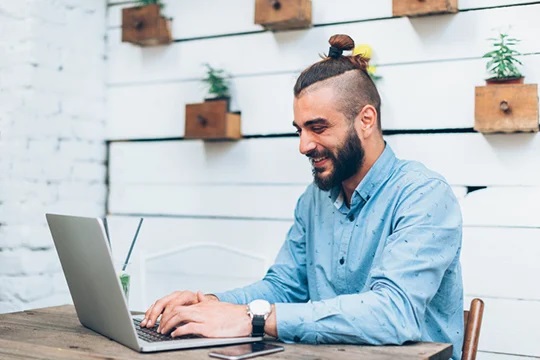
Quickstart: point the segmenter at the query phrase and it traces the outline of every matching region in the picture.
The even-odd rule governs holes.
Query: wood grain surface
[[[209,348],[165,352],[150,354],[139,354],[84,327],[78,322],[73,305],[60,306],[0,315],[0,358],[5,359],[129,359],[208,359]],[[368,359],[379,360],[402,359],[448,359],[451,355],[452,348],[451,344],[428,343],[418,343],[402,346],[364,346],[342,345],[317,345],[283,344],[285,352],[270,355],[266,358],[279,359],[333,359],[337,357],[344,359]]]

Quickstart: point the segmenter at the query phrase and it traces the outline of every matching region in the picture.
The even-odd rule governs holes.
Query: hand
[[[174,307],[174,310],[161,317],[159,333],[166,334],[172,331],[171,336],[176,337],[188,334],[195,334],[207,337],[231,337],[250,336],[252,330],[251,319],[247,312],[246,305],[238,305],[210,300],[199,293],[198,298],[198,302],[189,306],[181,305]]]
[[[157,320],[160,315],[168,317],[175,307],[195,304],[201,301],[201,298],[204,301],[212,299],[219,300],[213,295],[208,295],[206,296],[199,292],[195,293],[190,291],[176,291],[165,297],[156,301],[146,312],[144,318],[141,322],[140,326],[150,328],[154,326]]]

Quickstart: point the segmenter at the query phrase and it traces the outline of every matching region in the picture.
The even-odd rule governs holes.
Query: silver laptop
[[[141,352],[150,352],[251,342],[262,340],[262,337],[218,338],[191,338],[146,340],[142,337],[148,338],[134,323],[138,318],[130,314],[120,281],[115,271],[103,224],[102,219],[51,214],[45,214],[61,263],[79,320],[82,325],[95,331],[132,349]],[[138,319],[142,318],[141,314]]]

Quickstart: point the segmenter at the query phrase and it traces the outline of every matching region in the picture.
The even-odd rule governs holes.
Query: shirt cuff
[[[312,304],[310,303],[278,303],[275,304],[277,331],[278,337],[281,341],[288,343],[298,342],[316,344],[317,342],[317,333],[314,328]]]

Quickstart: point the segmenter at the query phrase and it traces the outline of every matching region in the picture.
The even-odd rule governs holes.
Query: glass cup
[[[127,302],[129,298],[130,282],[130,276],[127,272],[123,271],[120,271],[118,274],[126,300]]]
[[[124,266],[124,262],[115,262],[115,266],[120,283],[125,296],[126,301],[127,303],[129,299],[130,285],[130,274],[125,270],[121,270]]]

